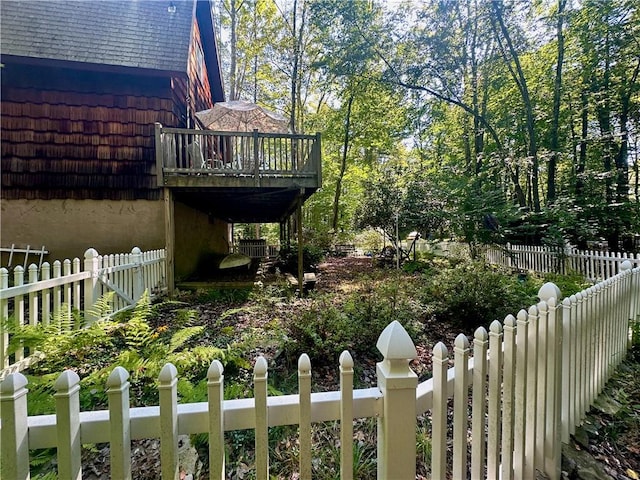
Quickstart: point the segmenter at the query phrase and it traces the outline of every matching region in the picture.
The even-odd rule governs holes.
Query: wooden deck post
[[[378,463],[377,468],[377,479],[414,480],[416,473],[416,390],[418,381],[417,376],[408,365],[409,361],[417,357],[417,352],[413,342],[406,331],[398,321],[392,321],[381,334],[376,346],[383,356],[383,361],[377,364],[377,372],[378,386],[383,396],[383,415],[378,419],[377,450]]]
[[[303,253],[304,247],[303,235],[302,222],[302,200],[301,196],[298,200],[297,212],[296,216],[297,230],[298,260],[298,279],[299,295],[302,299],[304,292],[304,267],[303,263],[304,259]]]
[[[164,183],[163,174],[163,164],[164,152],[162,142],[162,125],[157,122],[154,124],[155,142],[155,148],[156,168],[157,186],[162,187]]]
[[[170,188],[165,187],[163,190],[164,205],[165,233],[165,252],[166,258],[165,262],[166,268],[168,295],[171,296],[174,294],[175,286],[175,276],[174,278],[175,269],[174,265],[175,259],[175,228],[174,203],[173,194]]]

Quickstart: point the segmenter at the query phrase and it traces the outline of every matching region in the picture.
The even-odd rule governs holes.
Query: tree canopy
[[[613,250],[634,248],[640,235],[639,149],[640,113],[640,16],[638,0],[491,0],[440,0],[392,2],[377,0],[284,0],[224,0],[219,11],[222,26],[235,31],[222,36],[223,65],[234,94],[289,113],[294,132],[323,132],[324,187],[304,205],[309,235],[333,242],[351,237],[366,226],[388,230],[397,217],[402,232],[417,230],[424,235],[455,235],[473,242],[572,243],[585,248],[589,241],[607,240]]]

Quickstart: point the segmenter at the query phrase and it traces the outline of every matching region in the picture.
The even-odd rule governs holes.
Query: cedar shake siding
[[[2,73],[1,127],[2,131],[2,199],[25,198],[52,199],[56,198],[89,199],[158,199],[160,193],[155,184],[154,122],[177,126],[183,126],[185,108],[177,103],[172,92],[170,78],[121,74],[15,64],[7,64]]]

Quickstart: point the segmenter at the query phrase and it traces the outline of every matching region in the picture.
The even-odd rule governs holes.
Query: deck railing
[[[254,179],[254,184],[259,185],[260,179],[273,177],[284,178],[310,177],[316,179],[318,188],[321,183],[321,163],[320,134],[306,135],[280,133],[242,132],[229,132],[172,128],[168,128],[156,123],[155,129],[156,147],[156,167],[159,187],[165,185],[165,176],[194,175],[234,176]]]
[[[276,245],[268,245],[265,240],[254,239],[256,240],[240,240],[234,248],[235,252],[244,254],[251,258],[264,259],[272,259],[278,256],[279,252],[279,247]]]
[[[11,337],[7,323],[10,317],[18,325],[31,325],[46,324],[64,308],[69,315],[72,310],[85,311],[85,321],[91,321],[90,314],[92,306],[108,292],[115,292],[110,303],[111,314],[133,307],[146,289],[151,297],[166,290],[165,249],[143,252],[135,246],[130,253],[102,255],[90,247],[85,253],[83,262],[79,259],[56,261],[51,265],[46,261],[39,267],[31,263],[26,273],[22,266],[14,267],[12,280],[6,268],[0,268],[0,378],[4,378],[8,373],[26,368],[33,359],[30,352],[20,349],[10,356],[7,349]]]
[[[110,442],[111,478],[131,478],[131,439],[161,438],[161,478],[177,478],[179,469],[177,451],[179,434],[208,433],[210,478],[225,478],[224,431],[255,429],[255,466],[257,479],[269,479],[268,426],[299,425],[300,478],[312,478],[311,422],[340,420],[341,479],[353,478],[353,419],[377,417],[377,479],[414,480],[416,473],[416,416],[429,412],[431,419],[431,479],[472,478],[535,479],[539,471],[553,480],[560,478],[561,443],[567,441],[628,350],[629,322],[640,315],[640,270],[625,262],[620,273],[584,291],[560,301],[560,293],[555,285],[547,283],[539,291],[540,302],[523,311],[476,331],[471,345],[465,334],[456,337],[451,368],[449,349],[442,342],[433,347],[433,377],[421,384],[408,363],[418,355],[412,341],[399,322],[393,322],[381,333],[377,345],[384,359],[377,366],[377,387],[353,390],[353,360],[347,351],[340,356],[340,391],[311,393],[311,363],[308,355],[301,355],[298,365],[299,395],[267,396],[267,361],[260,356],[254,364],[254,399],[224,400],[223,366],[217,361],[212,362],[207,374],[208,402],[177,404],[177,368],[167,363],[159,375],[159,405],[129,409],[129,375],[121,366],[114,369],[106,384],[109,410],[79,412],[79,379],[75,371],[65,371],[56,382],[56,415],[27,416],[27,380],[21,373],[11,374],[0,384],[2,459],[3,478],[24,479],[29,477],[29,449],[56,447],[58,471],[61,478],[81,478],[80,445]]]

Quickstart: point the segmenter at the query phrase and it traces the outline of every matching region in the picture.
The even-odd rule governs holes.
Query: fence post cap
[[[87,259],[97,258],[98,256],[98,252],[94,248],[90,248],[86,250],[84,254],[84,258]]]
[[[133,247],[133,249],[131,251],[132,254],[141,254],[142,252],[140,248],[136,246],[137,247]]]
[[[551,282],[547,282],[539,289],[538,296],[542,301],[548,302],[552,298],[559,300],[561,295],[561,291],[555,284]]]
[[[216,381],[220,379],[224,371],[224,367],[220,361],[216,359],[212,361],[208,369],[207,374],[207,379],[211,381]]]
[[[12,394],[17,392],[28,384],[26,377],[22,374],[18,372],[19,373],[13,373],[8,375],[5,379],[0,382],[0,394]]]
[[[626,271],[632,269],[632,265],[630,261],[629,260],[625,260],[620,266],[621,271]]]
[[[259,356],[256,360],[254,367],[254,375],[258,376],[262,376],[266,375],[268,369],[268,365],[266,360],[263,356]]]
[[[480,326],[475,330],[474,335],[474,342],[483,342],[488,340],[488,335],[487,331],[484,327]]]
[[[61,392],[68,391],[79,383],[80,379],[78,375],[75,371],[68,369],[62,372],[54,384],[55,391]]]
[[[311,362],[309,357],[308,354],[304,353],[300,355],[298,362],[298,371],[301,373],[309,373],[311,370]]]
[[[383,356],[385,360],[411,360],[417,358],[417,351],[413,342],[409,335],[401,324],[396,319],[387,326],[380,335],[376,345],[377,348]]]
[[[116,388],[122,386],[127,381],[129,377],[129,373],[126,369],[121,366],[117,366],[111,373],[108,378],[106,384],[107,388]]]
[[[158,379],[161,384],[168,384],[172,382],[176,379],[177,375],[177,369],[172,363],[168,363],[163,366],[159,375]]]
[[[354,364],[353,359],[349,352],[350,351],[344,350],[341,354],[339,358],[340,367],[346,369],[348,369],[353,368]]]

